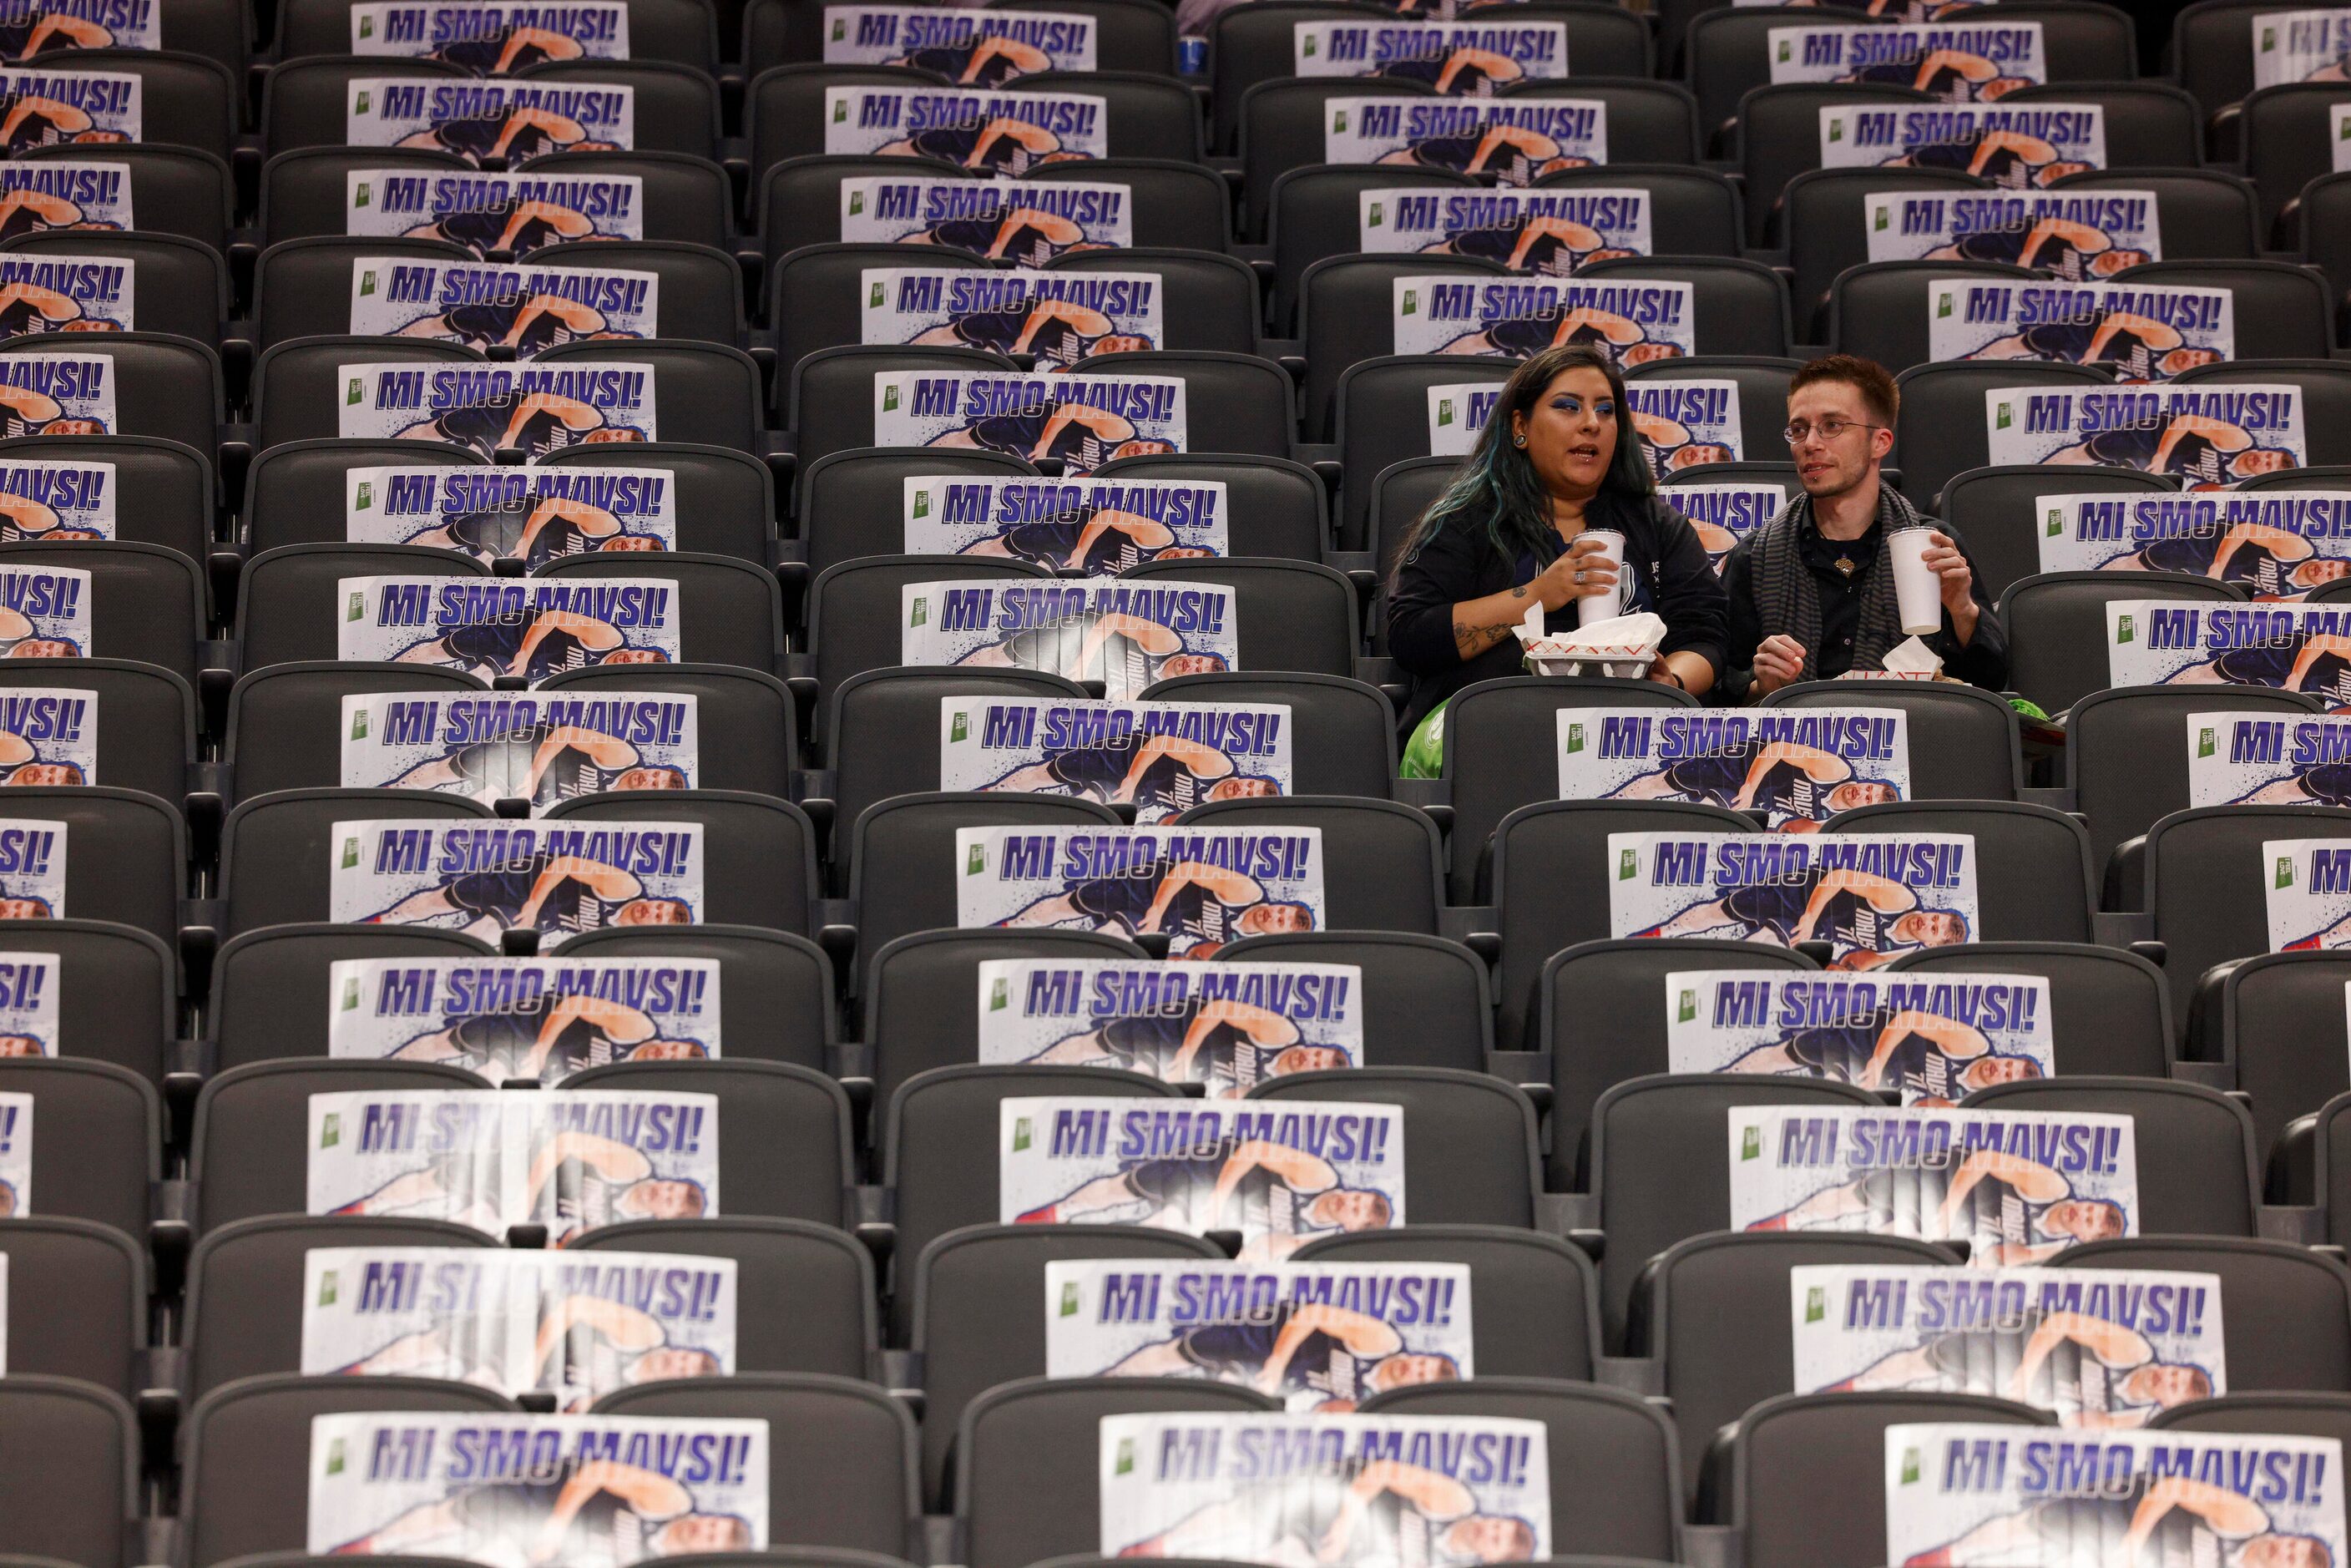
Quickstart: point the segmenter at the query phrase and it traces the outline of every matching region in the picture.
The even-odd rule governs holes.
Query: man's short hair
[[[1825,382],[1845,383],[1855,388],[1874,421],[1890,429],[1895,423],[1898,410],[1899,395],[1894,377],[1885,368],[1873,361],[1847,354],[1834,354],[1809,361],[1791,379],[1788,389],[1791,395],[1812,384]]]

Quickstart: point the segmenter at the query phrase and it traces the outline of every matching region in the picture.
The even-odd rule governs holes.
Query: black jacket
[[[1452,634],[1452,607],[1530,581],[1565,548],[1555,533],[1546,536],[1551,547],[1539,560],[1530,554],[1510,561],[1496,549],[1481,519],[1456,518],[1402,560],[1391,586],[1387,609],[1387,648],[1399,665],[1415,677],[1403,725],[1407,735],[1426,713],[1467,685],[1523,672],[1523,653],[1513,637],[1464,662]],[[1665,620],[1668,631],[1661,652],[1694,652],[1706,657],[1720,675],[1728,631],[1728,600],[1694,528],[1681,514],[1656,497],[1641,506],[1597,497],[1587,509],[1587,527],[1623,531],[1627,546],[1626,612],[1647,610]],[[1573,602],[1547,615],[1547,630],[1565,633],[1578,624]]]

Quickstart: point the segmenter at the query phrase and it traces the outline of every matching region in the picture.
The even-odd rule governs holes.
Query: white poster
[[[569,1568],[619,1568],[651,1558],[764,1547],[768,1538],[768,1422],[758,1420],[401,1412],[317,1416],[311,1426],[308,1548],[315,1553],[355,1556],[455,1554],[490,1568],[532,1568],[558,1561]]]
[[[963,167],[1018,176],[1044,162],[1109,157],[1106,99],[1096,95],[936,88],[912,89],[862,86],[829,88],[824,102],[826,153],[933,157]]]
[[[1237,627],[1233,590],[1156,577],[1144,580],[1068,580],[1050,584],[998,579],[907,584],[902,590],[902,661],[907,665],[1035,669],[1078,680],[1103,682],[1108,701],[1131,702],[1156,680],[1232,668],[1237,661]]]
[[[1183,452],[1186,447],[1186,383],[1176,377],[902,371],[874,375],[874,444],[888,447],[928,446],[991,450],[1031,461],[1057,459],[1066,474],[1088,472],[1117,458]]]
[[[626,0],[566,0],[561,4],[499,3],[496,0],[363,0],[350,6],[350,54],[431,58],[460,66],[480,76],[507,76],[538,65],[582,59],[627,59],[631,51]]]
[[[110,540],[117,537],[116,465],[112,463],[0,459],[0,542],[21,541]]]
[[[2118,685],[2221,684],[2265,686],[2315,695],[2334,706],[2351,705],[2351,604],[2204,604],[2193,601],[2121,600],[2106,604],[2109,684]]]
[[[518,451],[528,461],[573,444],[656,441],[653,366],[645,361],[595,361],[569,359],[548,364],[346,363],[338,368],[345,388],[337,433],[343,437],[415,439],[453,443],[490,459],[502,450]]]
[[[1887,1551],[1895,1562],[2016,1564],[2025,1568],[2140,1568],[2156,1563],[2229,1564],[2231,1568],[2325,1568],[2346,1561],[2342,1443],[2333,1438],[2221,1436],[2183,1431],[2062,1434],[2011,1426],[1905,1425],[1886,1427],[1885,1486]]]
[[[54,953],[0,952],[0,1057],[57,1057],[60,1052],[59,1000],[63,982],[61,956]],[[5,1355],[5,1276],[0,1276],[0,1355]]]
[[[1293,1100],[1207,1103],[1189,1099],[1008,1098],[1000,1103],[999,1222],[1027,1224],[1137,1224],[1199,1235],[1217,1229],[1240,1232],[1244,1262],[1280,1261],[1317,1236],[1395,1228],[1406,1222],[1403,1108]]]
[[[634,143],[634,87],[577,81],[492,80],[456,83],[430,78],[352,78],[348,86],[345,141],[351,146],[393,146],[448,152],[476,166],[501,160],[509,168],[538,157],[578,152],[632,150]]]
[[[1300,21],[1293,25],[1292,75],[1302,78],[1348,78],[1420,83],[1447,96],[1487,96],[1522,81],[1564,78],[1568,73],[1568,38],[1563,23],[1511,23],[1497,16],[1470,21]]]
[[[1912,89],[1953,104],[1996,100],[2020,89],[2050,79],[2042,23],[2002,23],[1997,19],[1981,22],[1967,19],[1933,27],[1845,24],[1769,28],[1766,37],[1772,83],[1864,83]]]
[[[1980,193],[1947,190],[1887,193],[1865,197],[1870,261],[1929,259],[1994,261],[2043,269],[2071,282],[2095,280],[2162,256],[2158,200],[2151,190],[2095,189]]]
[[[2297,600],[2351,571],[2351,491],[2276,489],[2240,492],[2063,494],[2038,496],[2040,570],[2046,572],[2093,570],[2186,573],[2238,584],[2257,600]]]
[[[42,435],[77,435],[117,434],[117,398],[111,360],[105,356],[45,352],[0,354],[0,438]]]
[[[467,671],[484,678],[519,677],[535,684],[559,673],[606,664],[678,663],[681,657],[676,582],[665,580],[577,576],[558,579],[367,577],[339,580],[344,612],[338,627],[338,659],[411,664]]]
[[[704,920],[705,831],[703,824],[590,820],[466,821],[379,820],[333,824],[329,918],[340,923],[425,925],[465,932],[496,945],[506,929],[536,929],[543,949],[580,932],[617,926],[688,925]]]
[[[1391,283],[1395,353],[1440,353],[1523,358],[1548,347],[1572,343],[1591,347],[1626,367],[1695,353],[1695,291],[1690,284],[1607,277],[1604,281],[1525,278],[1504,281],[1433,275],[1397,277]]]
[[[0,238],[12,238],[20,234],[69,229],[121,230],[136,227],[130,165],[125,163],[42,159],[0,163]]]
[[[524,360],[569,342],[658,337],[659,276],[651,272],[596,269],[570,265],[543,267],[364,256],[353,259],[350,321],[352,335],[419,339],[509,350]]]
[[[1744,459],[1746,455],[1738,383],[1730,380],[1649,378],[1626,383],[1626,400],[1634,426],[1653,474],[1661,478],[1686,468]]]
[[[26,60],[67,49],[99,48],[152,50],[161,47],[161,0],[42,0],[38,6],[28,6],[12,15],[4,34],[9,57]]]
[[[1230,554],[1228,483],[1134,480],[1113,477],[992,478],[973,475],[909,476],[904,482],[904,550],[910,554],[1011,558],[1091,576],[1113,576],[1144,561]]]
[[[2186,716],[2190,806],[2194,808],[2231,804],[2351,804],[2351,718],[2293,715],[2258,710],[2197,713]]]
[[[0,692],[0,787],[99,784],[97,756],[98,692],[89,689],[16,686]]]
[[[908,177],[858,176],[841,181],[841,232],[843,242],[934,245],[1034,267],[1056,256],[1075,250],[1133,246],[1133,187],[1124,184]],[[960,13],[939,10],[936,15],[1002,15],[989,12]]]
[[[1055,70],[1094,71],[1098,65],[1097,22],[1089,15],[1044,11],[954,8],[934,5],[827,5],[823,9],[824,63],[903,66],[936,72],[960,87],[994,88],[1019,76]]]
[[[136,74],[58,69],[0,68],[0,97],[12,110],[0,130],[0,151],[10,158],[32,148],[71,143],[100,144],[141,141],[142,138],[142,79]]]
[[[1430,454],[1434,455],[1463,455],[1471,451],[1500,395],[1504,382],[1499,379],[1487,382],[1445,384],[1430,387],[1426,392]]]
[[[687,789],[700,785],[698,699],[695,695],[629,691],[469,694],[444,690],[349,695],[341,698],[341,783],[344,788],[427,789],[455,793],[489,804],[518,799],[541,810],[564,800],[610,790]]]
[[[329,1055],[338,1059],[441,1062],[464,1068],[493,1082],[530,1080],[550,1089],[576,1072],[617,1061],[703,1061],[721,1057],[721,973],[715,958],[485,958],[338,960],[329,967]]]
[[[2096,1269],[1804,1266],[1790,1270],[1796,1394],[1829,1391],[1960,1393],[2012,1400],[2052,1412],[2068,1427],[2137,1428],[2167,1408],[2227,1393],[2220,1281],[2217,1275]]]
[[[1936,361],[2001,360],[2111,366],[2121,383],[2158,382],[2235,356],[2233,292],[2224,288],[2161,287],[2107,283],[2020,282],[2002,279],[1951,278],[1932,281],[1928,287],[1930,358]]]
[[[1166,935],[1176,957],[1210,958],[1227,944],[1245,936],[1326,928],[1321,829],[1309,827],[1275,832],[1124,827],[1047,829],[972,828],[956,830],[957,923],[962,927],[1103,929],[1122,936]]]
[[[1138,823],[1148,826],[1170,821],[1197,804],[1291,793],[1292,770],[1290,707],[1182,703],[1113,703],[1090,699],[941,698],[940,788],[948,790],[991,790],[1071,797],[1134,807]]]
[[[1789,505],[1789,487],[1775,481],[1707,484],[1673,484],[1660,488],[1660,498],[1689,522],[1719,573],[1731,549],[1755,528],[1777,517]]]
[[[1047,1376],[1154,1376],[1210,1381],[1248,1387],[1281,1400],[1291,1412],[1347,1413],[1373,1395],[1398,1387],[1465,1379],[1474,1375],[1470,1270],[1464,1264],[1426,1264],[1054,1261],[1046,1264]]]
[[[1858,1232],[1967,1242],[1970,1266],[1981,1269],[2048,1263],[2080,1243],[2139,1234],[2133,1121],[2126,1115],[1925,1108],[1866,1109],[1817,1106],[1732,1108],[1728,1113],[1731,1229],[1745,1231]]]
[[[1506,185],[1525,185],[1559,170],[1608,162],[1606,105],[1603,100],[1520,98],[1449,100],[1395,96],[1332,99],[1325,104],[1325,162],[1431,167],[1474,174],[1493,173]]]
[[[1202,1085],[1207,1099],[1238,1099],[1259,1082],[1296,1073],[1343,1069],[1362,1064],[1364,990],[1359,967],[1288,963],[1197,964],[1106,959],[984,961],[978,970],[979,1060],[984,1063],[1098,1066],[1133,1071],[1165,1082]]]
[[[1608,852],[1617,870],[1609,888],[1611,936],[1705,936],[1787,946],[1810,939],[1830,943],[1834,968],[1871,969],[1905,952],[1968,942],[1981,929],[1977,895],[1974,840],[1969,835],[1611,833]]]
[[[675,471],[591,465],[531,466],[498,465],[423,467],[356,467],[346,473],[345,538],[356,542],[417,545],[460,551],[480,561],[517,560],[528,570],[569,556],[617,551],[669,551],[676,549]]]
[[[2129,467],[2179,478],[2190,489],[2223,488],[2243,479],[2308,465],[2302,390],[2289,383],[2200,383],[2075,390],[2038,387],[1993,388],[1984,392],[1989,462],[1994,465],[2070,464]]]
[[[641,176],[560,174],[540,169],[506,174],[375,168],[351,170],[347,173],[345,233],[354,235],[438,239],[452,242],[483,257],[523,256],[544,246],[574,241],[644,238],[643,180]]]
[[[949,269],[869,268],[862,271],[862,340],[864,344],[966,347],[1004,354],[1033,356],[1039,371],[1059,370],[1092,356],[1164,349],[1164,280],[1159,274],[977,269],[967,267]]]
[[[1670,1071],[1677,1072],[1736,1072],[1829,1080],[1878,1092],[1896,1092],[1905,1105],[1949,1106],[1980,1088],[2054,1075],[2050,987],[2045,977],[1992,973],[1885,974],[1877,977],[1794,974],[1761,968],[1670,973],[1665,982]]]
[[[2255,89],[2301,81],[2342,82],[2351,78],[2351,7],[2332,7],[2249,14]]]
[[[55,919],[67,916],[68,826],[59,821],[0,820],[0,920]]]
[[[1653,254],[1651,193],[1640,188],[1433,190],[1421,187],[1384,187],[1363,191],[1358,199],[1359,248],[1366,252],[1475,256],[1498,262],[1514,271],[1562,277],[1594,261]]]
[[[2107,166],[2103,108],[2096,104],[2037,102],[2028,105],[1973,104],[1927,107],[1824,106],[1819,110],[1821,167],[1883,166],[1950,168],[1971,173],[2003,190],[2041,188],[2069,173]]]
[[[1768,814],[1772,828],[1808,831],[1840,811],[1910,798],[1907,716],[1901,710],[1853,707],[1689,713],[1647,707],[1560,708],[1556,719],[1561,800],[1686,800]]]
[[[68,332],[113,332],[135,329],[136,262],[131,259],[99,256],[77,256],[47,251],[0,254],[0,339]]]

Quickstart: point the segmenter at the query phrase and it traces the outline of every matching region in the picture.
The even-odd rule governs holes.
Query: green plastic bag
[[[1426,715],[1406,742],[1400,762],[1400,776],[1408,779],[1436,779],[1441,776],[1444,750],[1445,719],[1449,698]]]

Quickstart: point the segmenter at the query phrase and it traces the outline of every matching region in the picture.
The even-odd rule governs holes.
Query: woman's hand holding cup
[[[1578,536],[1529,586],[1547,611],[1557,610],[1578,599],[1612,593],[1617,581],[1616,568],[1610,559],[1606,542],[1587,534]]]

